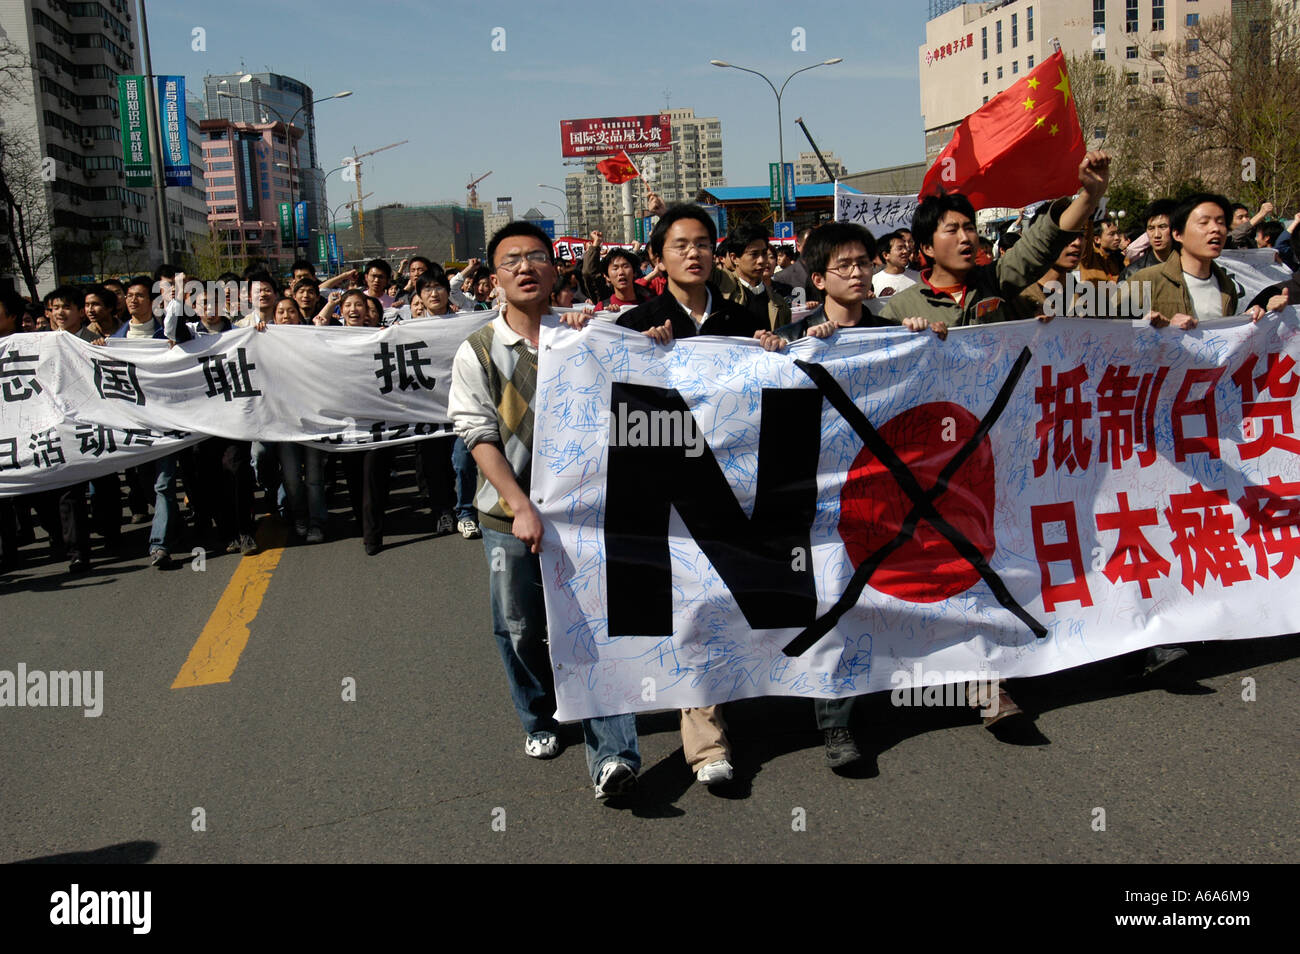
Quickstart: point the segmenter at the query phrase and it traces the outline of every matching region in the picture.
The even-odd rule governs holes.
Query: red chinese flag
[[[610,183],[618,185],[640,176],[638,172],[625,151],[618,155],[601,161],[597,163],[597,168]]]
[[[920,195],[963,192],[976,209],[995,207],[1022,207],[1035,201],[1073,194],[1078,190],[1078,167],[1087,151],[1071,91],[1063,53],[1058,51],[1026,76],[962,121],[950,142],[926,174]]]

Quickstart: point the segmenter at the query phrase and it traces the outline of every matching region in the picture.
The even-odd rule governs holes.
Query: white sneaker
[[[558,738],[554,733],[546,731],[540,731],[531,734],[526,738],[525,751],[529,757],[540,759],[549,759],[555,757],[558,753]]]
[[[468,539],[476,539],[481,538],[482,534],[476,522],[470,518],[464,518],[459,521],[457,527],[463,538]]]
[[[630,765],[618,760],[609,760],[602,768],[595,786],[595,799],[604,799],[629,793],[636,788],[636,776]]]
[[[456,523],[454,513],[450,510],[444,511],[440,514],[436,524],[435,531],[436,535],[445,535],[453,533],[456,529]]]
[[[711,785],[730,781],[733,777],[733,768],[729,761],[724,759],[711,762],[700,768],[697,773],[697,780],[704,785]]]

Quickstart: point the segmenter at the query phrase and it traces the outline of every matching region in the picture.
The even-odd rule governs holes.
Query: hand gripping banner
[[[900,329],[842,330],[829,340],[806,339],[777,354],[743,339],[695,338],[663,347],[605,323],[542,332],[532,491],[548,530],[541,556],[560,718],[702,705],[761,695],[843,696],[912,686],[923,671],[927,682],[1044,674],[1158,644],[1282,634],[1300,629],[1300,608],[1289,580],[1300,550],[1300,436],[1296,432],[1300,314],[1289,309],[1254,326],[1241,318],[1205,322],[1192,333],[1118,321],[1067,319],[954,329],[946,341]]]

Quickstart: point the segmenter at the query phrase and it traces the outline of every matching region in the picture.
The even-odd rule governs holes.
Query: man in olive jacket
[[[1108,185],[1110,158],[1105,152],[1088,152],[1079,166],[1080,194],[1072,200],[1058,199],[1046,214],[1040,216],[1011,249],[993,264],[978,267],[975,260],[979,249],[974,210],[967,198],[958,193],[926,197],[914,216],[912,230],[919,248],[933,265],[921,273],[921,281],[891,297],[882,313],[885,318],[899,321],[912,317],[944,322],[950,327],[988,323],[1034,317],[1032,311],[1018,301],[1019,294],[1048,270],[1094,212]]]

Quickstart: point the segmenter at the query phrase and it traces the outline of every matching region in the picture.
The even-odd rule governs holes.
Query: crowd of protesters
[[[742,224],[720,240],[713,220],[702,207],[649,201],[658,221],[644,250],[605,246],[602,233],[592,232],[580,265],[559,266],[549,237],[529,222],[513,222],[492,236],[485,257],[452,274],[422,256],[401,263],[396,272],[382,258],[319,283],[309,263],[297,262],[287,289],[259,267],[218,278],[250,287],[249,301],[198,296],[186,303],[198,320],[182,320],[185,277],[165,265],[152,276],[53,290],[35,310],[8,292],[0,301],[0,337],[47,327],[100,343],[111,336],[183,339],[241,328],[293,323],[371,327],[474,310],[495,310],[492,320],[467,338],[456,353],[449,407],[458,437],[417,443],[414,468],[438,533],[482,538],[489,565],[492,624],[530,757],[551,758],[559,751],[540,571],[541,517],[529,497],[538,335],[544,318],[583,328],[596,315],[662,344],[697,335],[743,336],[774,352],[805,336],[828,338],[841,329],[898,325],[944,339],[950,327],[1031,318],[1051,320],[1047,289],[1071,276],[1115,288],[1129,281],[1151,286],[1151,326],[1193,329],[1199,320],[1248,312],[1255,320],[1296,300],[1292,281],[1244,303],[1215,260],[1228,247],[1271,247],[1290,268],[1297,266],[1292,240],[1300,215],[1284,228],[1267,203],[1255,213],[1210,193],[1153,201],[1128,234],[1097,210],[1109,180],[1109,157],[1090,152],[1079,167],[1080,194],[1054,201],[991,241],[977,235],[975,210],[962,194],[927,197],[907,227],[877,237],[859,225],[831,222],[803,232],[796,246],[774,246],[763,226]],[[9,568],[34,538],[32,513],[72,572],[87,568],[92,528],[111,550],[120,548],[123,493],[132,523],[151,522],[149,560],[165,567],[183,529],[176,484],[183,482],[190,534],[233,552],[255,553],[256,495],[307,543],[321,542],[332,533],[329,494],[339,470],[348,484],[350,508],[368,554],[380,550],[395,450],[329,454],[307,445],[246,443],[210,437],[189,451],[84,484],[0,501],[1,556]],[[633,789],[640,764],[634,717],[621,714],[583,722],[589,769],[598,798],[622,795]],[[720,705],[681,711],[683,755],[700,782],[712,786],[733,778],[731,749]],[[841,771],[862,758],[850,727],[851,699],[816,701],[813,717],[824,735],[828,765]],[[969,686],[969,701],[990,727],[1025,716],[1002,683]],[[1187,655],[1181,647],[1157,647],[1145,656],[1149,674]]]

